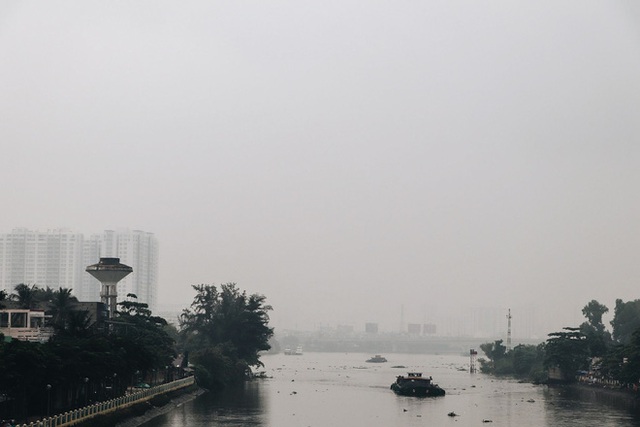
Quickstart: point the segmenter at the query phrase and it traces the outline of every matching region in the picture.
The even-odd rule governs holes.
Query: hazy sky
[[[19,227],[42,230],[65,227],[85,234],[122,227],[155,232],[161,246],[159,304],[190,304],[193,284],[235,282],[243,289],[264,294],[274,307],[273,325],[302,327],[341,323],[360,327],[366,321],[378,321],[389,329],[399,321],[402,304],[406,321],[423,321],[428,310],[457,306],[513,307],[533,306],[552,328],[581,320],[580,308],[593,298],[613,308],[615,299],[640,299],[640,7],[634,1],[288,1],[2,1],[0,5],[0,232]]]

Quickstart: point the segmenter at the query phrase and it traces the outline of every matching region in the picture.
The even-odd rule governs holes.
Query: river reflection
[[[342,426],[433,426],[450,425],[458,427],[483,425],[502,426],[640,426],[640,421],[633,406],[611,395],[597,397],[589,390],[537,386],[510,380],[500,380],[480,374],[467,373],[468,359],[460,356],[416,355],[396,354],[386,355],[388,362],[383,364],[371,364],[364,362],[370,355],[351,353],[308,353],[301,356],[270,355],[263,357],[268,378],[250,382],[219,395],[205,394],[145,424],[144,427],[211,426],[337,427]],[[408,371],[418,371],[431,376],[448,392],[446,396],[438,398],[416,398],[396,396],[388,387],[397,375],[404,374]],[[451,412],[456,412],[456,417],[447,416]]]
[[[591,425],[606,426],[640,426],[640,413],[638,409],[638,402],[620,395],[614,392],[588,387],[546,387],[544,391],[545,401],[545,409],[548,425],[558,422],[564,425],[570,425],[577,413],[581,418],[590,421]]]
[[[191,402],[184,404],[167,414],[144,425],[149,426],[268,426],[268,422],[266,408],[268,404],[268,393],[264,393],[265,389],[259,381],[252,381],[230,389],[221,395],[205,394]]]

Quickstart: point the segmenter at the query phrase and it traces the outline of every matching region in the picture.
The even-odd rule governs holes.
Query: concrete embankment
[[[189,376],[184,378],[165,383],[149,388],[126,394],[107,401],[100,401],[84,407],[53,415],[49,417],[17,426],[18,427],[69,427],[73,426],[110,427],[115,426],[118,421],[142,415],[152,408],[163,406],[175,397],[188,393],[192,390],[197,390],[198,387],[193,376]]]
[[[145,407],[137,408],[137,412],[128,414],[120,419],[115,425],[111,419],[111,426],[120,427],[138,427],[144,423],[168,412],[181,405],[194,399],[198,396],[206,392],[204,389],[194,386],[187,390],[175,392],[169,395],[164,395],[145,404]]]
[[[584,383],[574,383],[568,386],[575,390],[576,393],[583,395],[593,396],[601,399],[610,400],[612,399],[622,401],[626,403],[636,403],[640,402],[640,395],[632,390],[620,388],[614,388],[597,385],[592,385]]]
[[[549,389],[566,397],[567,399],[588,402],[598,405],[603,404],[607,406],[625,411],[640,411],[640,397],[637,392],[630,390],[618,388],[605,387],[598,385],[594,385],[582,383],[573,383],[571,384],[549,384]]]

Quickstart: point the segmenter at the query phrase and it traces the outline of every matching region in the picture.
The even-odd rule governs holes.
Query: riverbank
[[[125,419],[121,419],[116,424],[109,424],[116,427],[138,427],[146,422],[166,413],[181,405],[194,399],[207,391],[197,386],[194,386],[188,390],[168,395],[158,396],[160,397],[144,404],[147,408],[137,408],[136,414],[128,414]]]
[[[631,404],[635,406],[639,406],[640,400],[640,395],[635,391],[623,388],[614,388],[596,384],[592,384],[581,382],[568,384],[567,387],[571,387],[575,392],[584,396],[592,397],[593,396],[606,401],[611,401],[616,400],[626,404]]]
[[[170,411],[179,406],[194,399],[206,391],[195,384],[188,387],[157,395],[148,400],[132,405],[120,408],[111,412],[97,415],[85,421],[75,424],[79,427],[137,427],[152,419]]]

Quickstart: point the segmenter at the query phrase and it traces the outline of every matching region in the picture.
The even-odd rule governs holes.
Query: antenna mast
[[[509,308],[508,313],[507,317],[506,315],[508,322],[507,341],[507,342],[506,349],[507,347],[507,351],[511,350],[511,321],[512,317]]]

